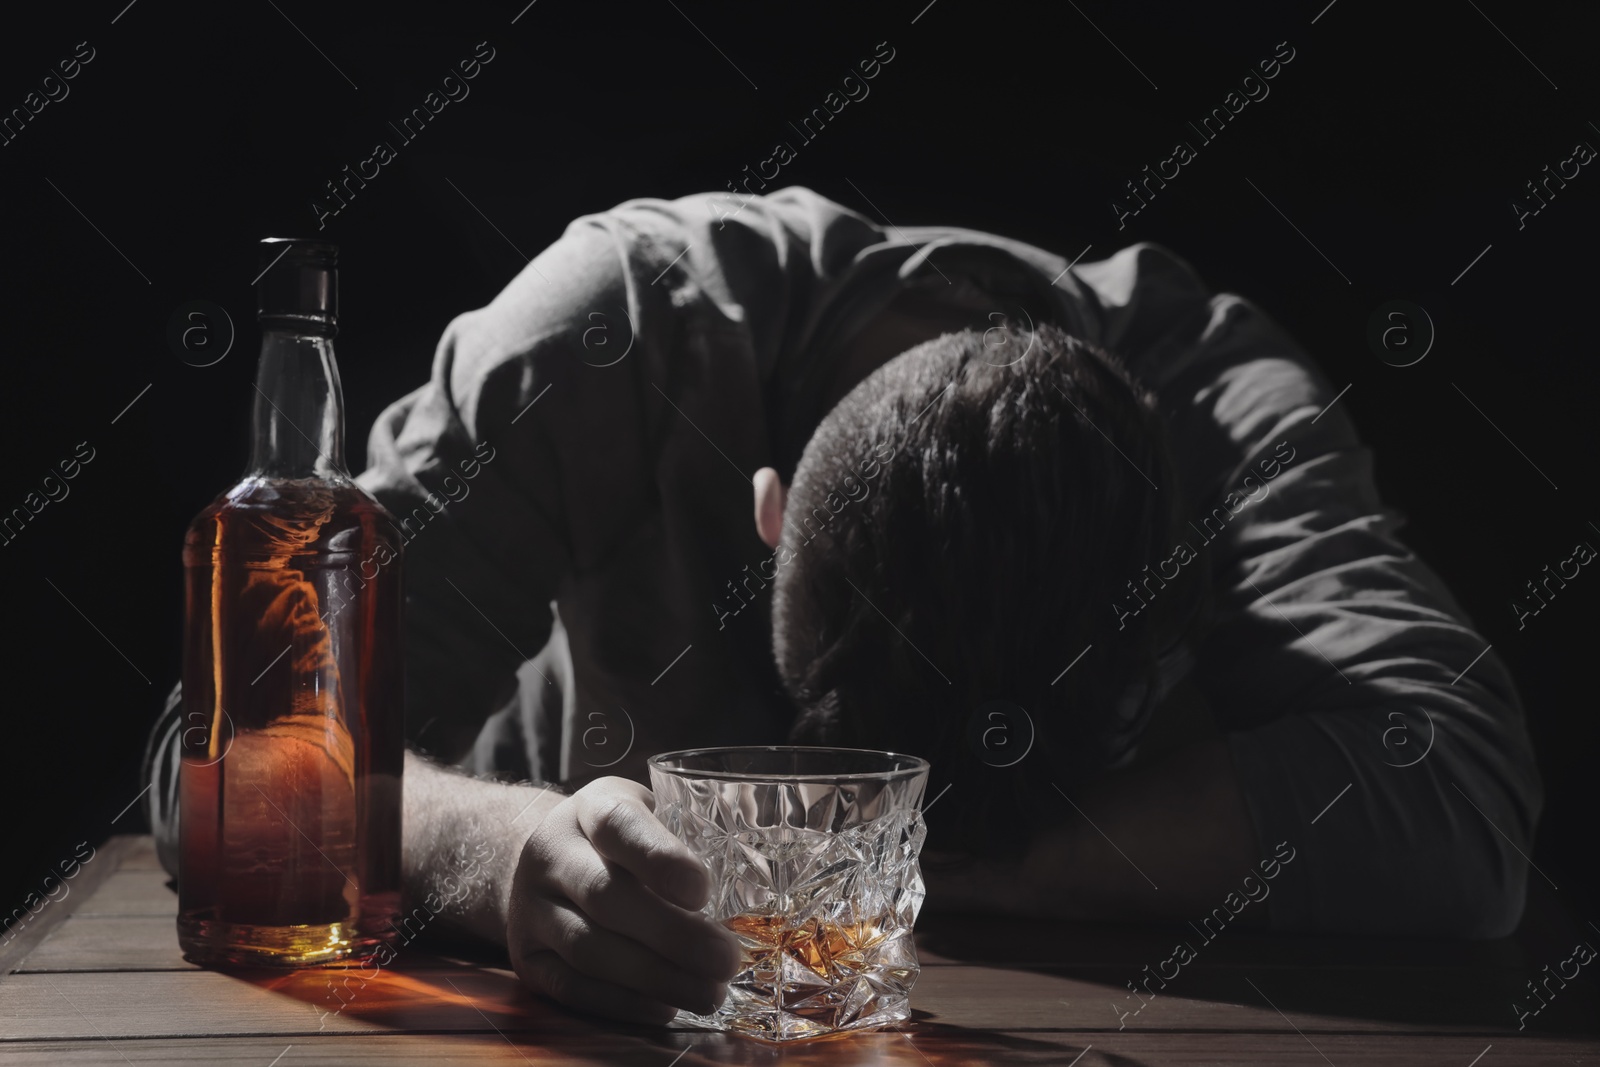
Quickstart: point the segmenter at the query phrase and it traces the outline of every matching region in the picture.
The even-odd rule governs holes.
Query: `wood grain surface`
[[[1517,1065],[1600,1063],[1600,998],[1591,975],[1569,982],[1523,1030],[1512,1008],[1560,938],[1522,938],[1491,942],[1290,938],[1237,930],[1207,942],[1182,927],[1046,924],[973,916],[926,916],[917,935],[924,970],[913,992],[914,1019],[893,1029],[778,1047],[690,1027],[638,1028],[577,1016],[532,995],[504,967],[407,945],[397,962],[366,982],[339,968],[278,972],[223,972],[198,968],[180,958],[175,934],[176,896],[146,837],[116,837],[107,842],[73,882],[71,894],[48,905],[0,945],[0,1064],[191,1063],[292,1067],[296,1064],[605,1064],[614,1067],[692,1067],[705,1064],[976,1065],[1382,1064]],[[1143,982],[1182,939],[1197,948],[1196,958],[1165,984]]]

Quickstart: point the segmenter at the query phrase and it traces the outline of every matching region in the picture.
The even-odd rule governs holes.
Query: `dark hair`
[[[908,350],[859,383],[818,426],[796,468],[786,507],[774,596],[774,645],[779,673],[800,710],[790,741],[897,749],[933,760],[933,781],[951,780],[959,793],[928,818],[948,846],[981,853],[1015,853],[1027,835],[1028,813],[1071,810],[1055,792],[1116,760],[1134,740],[1117,709],[1130,683],[1151,672],[1186,597],[1157,598],[1133,618],[1120,618],[1113,605],[1146,565],[1166,554],[1176,535],[1178,484],[1154,400],[1111,355],[1049,324],[1031,332],[950,333]],[[1014,709],[1003,721],[1019,754],[1031,720],[1032,750],[1008,767],[977,743],[982,708]]]

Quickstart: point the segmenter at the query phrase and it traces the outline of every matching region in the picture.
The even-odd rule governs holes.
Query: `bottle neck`
[[[255,387],[252,454],[247,476],[282,478],[319,478],[342,481],[350,478],[345,465],[342,392],[331,338],[268,327],[264,333]]]

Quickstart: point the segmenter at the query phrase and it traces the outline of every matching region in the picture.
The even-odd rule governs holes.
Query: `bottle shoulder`
[[[249,476],[220,494],[191,521],[185,535],[186,550],[231,548],[264,555],[355,552],[365,554],[385,545],[398,557],[404,542],[389,512],[366,490],[352,479],[280,478]]]

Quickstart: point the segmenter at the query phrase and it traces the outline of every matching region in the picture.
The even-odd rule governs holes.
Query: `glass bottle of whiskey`
[[[179,784],[179,937],[185,958],[201,964],[296,967],[367,955],[395,937],[391,921],[399,910],[403,736],[401,652],[401,540],[386,510],[353,480],[345,466],[341,388],[332,342],[337,332],[337,247],[315,240],[272,238],[262,241],[257,314],[263,336],[254,396],[252,453],[245,476],[196,516],[185,537],[184,729]]]

